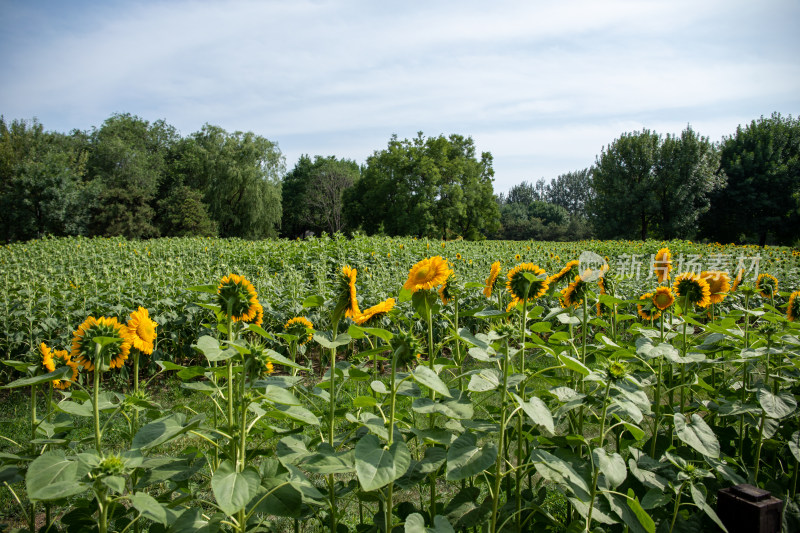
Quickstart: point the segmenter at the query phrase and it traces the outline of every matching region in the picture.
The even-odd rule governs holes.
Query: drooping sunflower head
[[[550,286],[558,283],[564,279],[572,279],[573,275],[576,273],[580,263],[578,260],[572,260],[567,263],[559,272],[554,275],[550,277]]]
[[[607,269],[601,269],[603,274],[598,278],[597,282],[600,289],[600,294],[605,294],[614,295],[616,286],[615,281],[611,276],[607,276]]]
[[[671,287],[659,286],[656,291],[653,295],[652,300],[654,306],[658,309],[663,311],[669,307],[674,303],[675,298]]]
[[[157,336],[156,329],[158,325],[155,321],[151,320],[147,309],[140,306],[137,310],[130,314],[127,324],[130,340],[131,338],[132,347],[145,354],[152,354],[154,347],[154,342]]]
[[[698,275],[690,272],[686,272],[677,276],[673,285],[673,290],[683,303],[684,298],[690,305],[696,305],[700,307],[707,307],[710,303],[710,288],[707,282]]]
[[[246,322],[254,325],[259,327],[263,325],[264,311],[262,304],[260,302],[255,305],[256,310],[255,317],[251,320]]]
[[[423,352],[422,346],[418,338],[410,331],[406,332],[402,330],[396,332],[390,341],[390,345],[393,351],[392,357],[394,358],[398,367],[408,365],[419,358]]]
[[[652,293],[646,293],[640,296],[640,300],[642,303],[637,304],[637,310],[640,317],[644,320],[655,320],[661,316],[661,311],[655,306]]]
[[[731,292],[736,292],[738,289],[743,280],[744,276],[744,269],[739,269],[736,276],[731,289]]]
[[[521,301],[525,299],[532,300],[539,298],[545,294],[549,286],[549,280],[544,269],[532,263],[523,263],[518,265],[508,272],[507,290],[511,293],[513,297]]]
[[[311,340],[314,332],[313,327],[313,323],[304,316],[295,317],[287,321],[283,328],[288,334],[296,336],[298,339],[298,344],[302,345],[305,344]]]
[[[758,276],[756,284],[756,290],[758,290],[762,297],[769,298],[777,294],[778,288],[778,279],[770,274],[765,273]]]
[[[795,322],[799,316],[800,318],[800,291],[796,291],[790,294],[787,309],[787,319],[791,322]]]
[[[390,298],[365,310],[359,316],[354,318],[354,322],[359,326],[368,324],[376,321],[394,308],[396,302],[394,298]]]
[[[483,292],[486,298],[491,298],[493,289],[496,286],[497,280],[501,270],[501,265],[500,261],[495,261],[491,266],[489,277],[485,281],[485,286]]]
[[[603,303],[599,300],[596,304],[596,313],[598,317],[602,316],[611,312],[611,308],[607,305]]]
[[[515,309],[522,304],[522,301],[516,298],[512,298],[512,300],[507,304],[506,311],[507,313]]]
[[[409,272],[408,279],[402,288],[413,292],[417,292],[421,290],[430,290],[436,288],[445,283],[452,272],[447,261],[440,256],[437,256],[421,260],[412,267]]]
[[[129,354],[131,346],[128,327],[118,322],[117,318],[111,318],[101,317],[97,319],[90,315],[78,328],[73,334],[72,345],[70,355],[73,361],[90,371],[94,370],[99,365],[101,370],[117,368],[121,368]],[[95,342],[95,338],[114,338],[118,340],[103,345],[99,352],[99,360],[97,357],[99,344]]]
[[[236,274],[229,274],[221,279],[217,292],[217,301],[220,306],[223,313],[230,316],[231,320],[235,322],[241,321],[248,322],[252,321],[256,317],[258,300],[257,294],[252,284],[245,278]]]
[[[670,279],[670,272],[672,269],[671,258],[671,254],[668,248],[659,249],[654,258],[653,267],[654,272],[659,282],[662,283]]]
[[[339,297],[337,307],[343,311],[345,317],[353,318],[361,314],[357,299],[356,284],[357,270],[346,264],[342,269],[339,279]]]
[[[443,305],[447,305],[454,297],[458,297],[462,293],[463,287],[459,282],[459,280],[454,271],[451,270],[446,282],[440,286],[438,293]]]
[[[563,308],[566,308],[580,305],[588,295],[589,289],[589,283],[581,276],[576,276],[570,284],[561,291],[560,303]]]
[[[53,372],[65,366],[71,367],[72,371],[71,379],[65,380],[56,379],[51,381],[52,387],[60,389],[66,389],[72,382],[76,381],[78,373],[78,364],[71,360],[70,354],[65,350],[53,350],[44,343],[41,343],[39,347],[42,358],[42,366],[49,372]]]
[[[721,303],[725,298],[730,290],[730,277],[726,272],[720,271],[704,271],[699,275],[708,283],[710,291],[710,300],[712,304]]]

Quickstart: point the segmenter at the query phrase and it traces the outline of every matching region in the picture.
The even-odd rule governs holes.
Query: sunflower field
[[[37,240],[0,247],[0,355],[2,362],[0,473],[0,519],[8,530],[66,532],[315,531],[348,532],[636,532],[725,531],[726,516],[717,513],[717,491],[747,482],[782,500],[783,531],[800,531],[800,420],[797,409],[800,367],[800,252],[785,248],[698,244],[686,241],[468,242],[336,235],[304,240],[249,241],[195,238],[140,241],[77,238]]]

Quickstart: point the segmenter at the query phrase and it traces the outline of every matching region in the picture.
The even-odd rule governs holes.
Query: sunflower
[[[448,262],[440,256],[433,257],[421,260],[412,267],[409,272],[408,279],[402,288],[413,292],[417,292],[421,290],[429,290],[437,287],[447,282],[448,277],[452,271],[449,267]]]
[[[652,298],[653,303],[655,307],[662,311],[666,309],[671,306],[674,302],[675,298],[672,289],[669,287],[665,287],[661,286],[657,288],[655,293]]]
[[[637,304],[637,310],[640,317],[645,320],[655,320],[661,316],[661,311],[657,309],[654,303],[652,293],[646,293],[640,296],[641,304]]]
[[[491,298],[492,292],[496,284],[501,269],[501,265],[500,261],[495,261],[491,266],[489,277],[485,281],[485,287],[483,293],[487,298]]]
[[[272,374],[275,369],[270,357],[268,348],[264,344],[258,343],[248,344],[248,348],[250,352],[245,362],[245,368],[247,369],[250,379],[258,379],[264,376]]]
[[[64,366],[69,366],[72,370],[72,377],[68,380],[62,380],[56,379],[51,381],[53,388],[66,389],[72,382],[76,381],[78,373],[78,364],[71,360],[70,354],[65,350],[56,350],[54,353],[45,343],[41,343],[39,348],[42,355],[42,366],[49,372],[53,372]]]
[[[584,281],[584,277],[579,275],[566,287],[561,292],[560,303],[563,309],[581,304],[586,296],[589,289],[587,281]],[[583,275],[586,276],[586,271]]]
[[[665,281],[670,279],[670,271],[672,270],[671,259],[671,254],[668,248],[662,248],[656,253],[653,264],[653,268],[659,283],[663,283]]]
[[[721,303],[727,295],[730,290],[730,277],[726,272],[718,271],[704,271],[699,275],[709,284],[710,292],[710,300],[712,304]]]
[[[514,298],[521,300],[525,299],[526,291],[528,300],[537,299],[545,294],[549,286],[549,281],[545,271],[538,266],[531,263],[521,263],[507,273],[508,280],[506,286],[508,290]],[[530,282],[525,276],[526,273],[532,274],[537,278]]]
[[[555,284],[559,282],[566,277],[570,277],[572,271],[580,265],[580,262],[577,260],[572,260],[567,263],[558,273],[550,277],[550,285]]]
[[[677,296],[681,298],[688,298],[688,303],[694,305],[701,307],[707,307],[710,303],[710,288],[707,282],[699,276],[691,272],[687,272],[677,276],[673,285],[673,289]]]
[[[137,310],[130,314],[127,326],[132,347],[145,354],[152,354],[154,347],[154,342],[157,336],[156,331],[158,324],[150,319],[148,310],[140,306]]]
[[[733,283],[733,285],[731,289],[731,292],[736,292],[738,289],[740,285],[743,280],[744,274],[744,269],[739,269],[739,270]]]
[[[756,288],[764,298],[769,298],[777,294],[778,286],[778,279],[767,273],[759,275],[756,284]]]
[[[313,323],[305,317],[301,316],[302,317],[296,317],[288,320],[284,326],[284,330],[288,333],[297,337],[300,345],[304,344],[310,341],[313,336]]]
[[[217,301],[225,314],[230,313],[231,320],[235,322],[240,321],[248,322],[253,321],[256,315],[258,302],[257,294],[252,284],[242,276],[234,274],[229,274],[221,279],[217,293]]]
[[[263,306],[258,302],[255,307],[256,307],[256,312],[255,317],[248,322],[260,327],[263,323],[264,311]]]
[[[608,270],[608,266],[604,266],[604,268],[601,268],[601,274],[597,281],[601,294],[608,294],[613,296],[615,293],[615,281],[610,277],[605,277]]]
[[[520,299],[516,298],[513,298],[509,303],[507,306],[506,311],[507,313],[522,303]]]
[[[360,326],[368,323],[384,315],[393,309],[395,305],[395,298],[390,298],[365,310],[358,316],[353,319],[355,323]]]
[[[131,346],[128,327],[118,322],[117,318],[111,318],[101,317],[97,319],[90,315],[78,328],[73,334],[72,345],[70,355],[73,361],[90,371],[94,370],[97,363],[95,359],[96,351],[95,337],[106,337],[117,338],[118,341],[105,345],[101,351],[102,362],[101,369],[110,368],[121,368],[129,354]]]
[[[340,280],[340,296],[339,301],[343,308],[346,317],[353,318],[361,314],[357,300],[357,296],[355,283],[356,283],[357,270],[346,264],[342,269]]]
[[[790,294],[787,310],[787,321],[794,322],[800,315],[800,291],[796,291]]]

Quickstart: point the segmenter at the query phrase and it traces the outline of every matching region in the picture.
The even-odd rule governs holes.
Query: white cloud
[[[713,139],[718,133],[700,127],[704,124],[728,124],[729,116],[749,120],[776,110],[789,114],[800,101],[800,70],[794,53],[800,41],[788,22],[799,10],[793,3],[771,0],[757,4],[747,1],[576,1],[558,2],[414,2],[397,5],[368,2],[202,2],[198,1],[91,4],[63,11],[72,17],[65,21],[31,6],[15,20],[30,27],[13,33],[19,41],[0,40],[0,68],[7,75],[0,89],[6,117],[39,117],[48,129],[97,126],[112,112],[131,112],[149,119],[164,118],[186,135],[208,121],[230,130],[251,130],[277,141],[286,151],[290,167],[299,153],[334,155],[362,159],[383,146],[392,132],[408,137],[421,130],[430,135],[455,132],[474,136],[479,149],[493,152],[499,180],[518,180],[549,176],[590,165],[603,144],[632,129],[679,130],[688,122]]]

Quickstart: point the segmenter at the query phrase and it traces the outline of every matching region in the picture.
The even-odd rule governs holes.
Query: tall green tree
[[[303,155],[295,166],[284,178],[282,184],[282,194],[283,214],[281,230],[282,235],[291,237],[302,236],[307,230],[319,233],[324,231],[332,234],[345,230],[345,222],[343,214],[344,192],[355,184],[360,177],[360,168],[353,160],[338,160],[333,156],[327,157],[315,156],[313,162],[308,155]]]
[[[646,239],[655,214],[658,210],[654,192],[657,179],[654,171],[658,156],[659,136],[655,133],[648,130],[640,132],[626,133],[603,149],[596,161],[592,177],[592,184],[595,194],[590,204],[590,211],[594,226],[600,238],[637,238]]]
[[[219,127],[206,124],[202,130],[191,135],[181,146],[175,163],[177,175],[172,178],[173,186],[186,186],[201,193],[211,219],[215,222],[221,237],[239,237],[253,239],[277,236],[281,220],[281,186],[280,179],[285,170],[284,159],[276,143],[251,132],[239,132],[229,133]]]
[[[101,235],[123,235],[130,238],[146,238],[160,235],[155,223],[155,202],[159,187],[166,174],[167,154],[180,137],[174,128],[161,119],[152,123],[139,117],[127,114],[113,114],[100,128],[93,131],[91,138],[92,145],[88,165],[89,176],[100,183],[102,188],[99,197],[99,209],[93,221],[93,233]]]
[[[762,246],[770,240],[780,243],[791,244],[800,238],[800,213],[798,202],[800,195],[800,119],[775,113],[768,118],[762,117],[743,127],[739,125],[735,134],[724,139],[720,151],[719,168],[727,183],[726,187],[715,192],[711,197],[711,208],[703,219],[703,226],[707,236],[721,242],[757,242]]]
[[[715,159],[714,147],[706,139],[697,135],[689,126],[679,137],[671,136],[664,138],[649,130],[624,134],[601,152],[593,169],[591,180],[593,194],[588,203],[588,213],[598,236],[602,238],[662,238],[689,237],[693,235],[699,218],[709,207],[709,196],[721,183],[714,173]]]
[[[415,139],[400,141],[393,135],[385,150],[377,151],[369,158],[361,180],[345,193],[345,216],[354,227],[360,226],[369,233],[383,231],[390,235],[412,235],[447,238],[459,235],[469,239],[478,239],[495,230],[499,221],[499,214],[492,187],[493,178],[492,155],[485,151],[478,159],[472,138],[455,135],[424,138],[421,131]]]
[[[572,216],[577,216],[583,218],[587,218],[587,214],[586,207],[592,197],[593,190],[591,186],[591,178],[592,168],[587,168],[581,170],[568,172],[560,175],[548,184],[546,188],[546,200],[551,203],[565,208]]]
[[[0,240],[6,241],[23,240],[49,235],[73,235],[86,234],[90,209],[95,203],[96,191],[85,181],[88,144],[86,135],[77,131],[70,135],[46,131],[36,119],[29,121],[15,120],[8,124],[0,116],[0,229]]]

